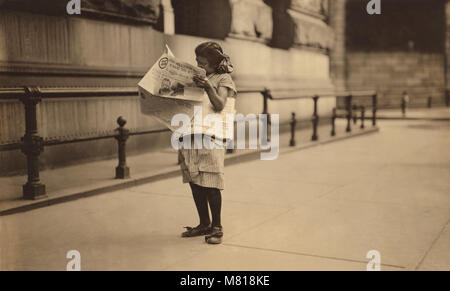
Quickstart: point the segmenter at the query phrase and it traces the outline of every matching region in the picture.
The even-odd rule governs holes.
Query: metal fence
[[[137,88],[52,88],[24,87],[22,88],[0,88],[0,99],[9,100],[19,100],[24,104],[25,112],[25,133],[20,142],[16,143],[0,144],[0,151],[22,150],[27,159],[27,169],[28,177],[27,182],[23,186],[23,199],[34,200],[47,196],[45,186],[39,179],[39,156],[45,147],[64,144],[114,138],[118,143],[118,165],[116,169],[116,178],[120,179],[129,178],[129,168],[126,163],[126,141],[130,136],[168,132],[168,129],[141,131],[131,131],[125,128],[126,120],[121,116],[117,118],[118,126],[115,130],[115,134],[90,137],[60,140],[56,139],[44,140],[38,133],[36,107],[44,98],[104,97],[105,98],[119,96],[138,96]],[[331,120],[331,135],[335,136],[335,118],[347,118],[347,132],[351,132],[351,119],[356,123],[356,108],[351,104],[354,98],[372,97],[372,125],[376,126],[377,95],[376,91],[341,92],[337,94],[333,92],[325,92],[314,94],[295,94],[296,90],[291,90],[282,93],[276,90],[272,91],[267,88],[253,88],[244,90],[239,90],[238,94],[261,94],[263,101],[263,114],[268,115],[268,126],[270,126],[270,115],[268,107],[268,100],[290,100],[312,98],[314,105],[314,112],[311,120],[313,133],[311,140],[318,141],[317,129],[319,121],[318,108],[318,99],[325,97],[346,97],[346,112],[342,114],[335,108],[333,108]],[[295,146],[295,133],[297,121],[294,112],[290,121],[291,131],[290,146]],[[361,106],[361,116],[361,128],[364,128],[365,108]]]

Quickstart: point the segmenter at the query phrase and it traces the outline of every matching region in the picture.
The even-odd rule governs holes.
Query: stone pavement
[[[377,118],[382,119],[407,119],[440,120],[450,120],[450,107],[434,107],[430,108],[407,108],[404,117],[400,108],[396,109],[381,109],[377,111]],[[366,118],[370,118],[373,114],[369,111]]]
[[[255,160],[226,166],[226,189],[223,193],[223,222],[225,235],[223,244],[215,246],[205,244],[203,237],[183,239],[179,236],[185,225],[194,225],[198,222],[194,204],[188,186],[182,184],[179,176],[88,198],[7,216],[0,216],[0,270],[65,270],[67,262],[66,255],[69,250],[78,250],[81,255],[81,270],[366,270],[368,250],[377,250],[381,255],[381,270],[450,270],[450,123],[434,121],[384,121],[379,122],[381,132],[282,154],[274,161]]]

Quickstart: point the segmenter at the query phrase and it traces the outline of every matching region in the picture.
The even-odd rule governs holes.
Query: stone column
[[[167,34],[171,35],[175,34],[175,24],[174,13],[172,5],[170,0],[162,0],[161,3],[163,11],[162,10],[164,22],[164,33]]]
[[[337,91],[344,91],[346,88],[346,58],[345,37],[346,15],[346,0],[329,0],[329,23],[331,27],[334,31],[334,43],[330,52],[330,73],[335,86]]]

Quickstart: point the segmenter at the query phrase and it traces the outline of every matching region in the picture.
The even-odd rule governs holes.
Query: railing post
[[[319,96],[315,96],[313,97],[314,105],[314,111],[312,120],[313,126],[313,130],[312,141],[318,141],[317,128],[319,120],[318,111],[318,102]]]
[[[355,105],[352,106],[353,118],[353,124],[356,125],[357,123],[357,108],[359,108]]]
[[[428,99],[427,104],[428,108],[431,108],[432,106],[432,96],[429,96]]]
[[[377,94],[376,92],[373,96],[372,94],[372,125],[375,126],[376,126],[376,120],[377,104]]]
[[[42,100],[41,93],[38,87],[25,87],[25,94],[19,100],[25,105],[25,116],[26,128],[24,137],[22,139],[22,146],[21,151],[27,156],[27,164],[28,178],[27,183],[23,185],[23,199],[34,200],[47,197],[45,185],[40,183],[39,174],[39,155],[44,149],[44,145],[43,138],[38,135],[37,124],[36,106]]]
[[[290,123],[291,129],[291,133],[290,146],[293,147],[296,145],[295,136],[295,132],[296,122],[296,115],[293,111]]]
[[[360,128],[363,129],[365,128],[364,122],[365,118],[365,107],[363,106],[361,106],[361,124]]]
[[[121,115],[117,120],[119,127],[115,130],[119,133],[115,136],[115,138],[118,142],[118,153],[119,163],[115,170],[116,172],[116,179],[122,179],[129,178],[130,176],[130,170],[128,166],[127,168],[126,161],[126,142],[129,136],[129,130],[125,128],[124,127],[126,123],[126,121]]]
[[[269,132],[271,129],[271,120],[270,115],[268,112],[268,99],[271,99],[272,97],[269,89],[265,88],[261,93],[263,97],[263,114],[267,115],[267,126],[263,131],[264,136],[262,138],[263,141],[270,141],[271,135]]]
[[[263,97],[263,114],[267,114],[268,112],[268,100],[270,92],[266,87],[261,93]]]
[[[332,113],[331,121],[332,125],[331,136],[335,136],[336,135],[335,128],[335,121],[337,117],[336,114],[336,108],[333,108]]]
[[[346,98],[347,116],[347,125],[346,132],[351,132],[351,127],[352,109],[352,95],[348,95]]]

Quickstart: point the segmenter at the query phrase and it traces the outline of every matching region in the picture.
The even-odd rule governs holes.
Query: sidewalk
[[[43,199],[33,201],[21,199],[22,195],[22,186],[27,180],[27,176],[0,177],[0,186],[2,190],[0,196],[0,215],[6,215],[68,201],[152,182],[171,177],[180,175],[180,170],[177,164],[177,153],[172,147],[161,151],[152,152],[127,157],[127,164],[130,168],[131,179],[114,179],[115,171],[118,162],[116,159],[89,163],[80,165],[48,170],[40,172],[41,183],[45,184],[48,197]],[[354,130],[350,133],[345,132],[346,122],[342,120],[336,120],[336,137],[330,137],[331,125],[320,126],[318,130],[319,142],[311,142],[312,131],[310,127],[296,132],[297,147],[289,147],[290,132],[280,134],[280,153],[306,148],[325,143],[339,140],[357,135],[378,131],[377,127],[372,127],[371,122],[365,121],[366,130],[359,129],[360,123],[352,126]],[[260,150],[238,150],[234,153],[227,155],[225,164],[228,165],[246,160],[259,159],[260,155]]]
[[[381,130],[377,133],[282,154],[274,161],[255,160],[244,163],[236,163],[225,168],[226,184],[222,197],[222,223],[224,227],[224,239],[222,245],[207,245],[202,237],[180,238],[184,226],[198,224],[198,219],[189,186],[182,184],[180,177],[169,178],[92,197],[25,212],[0,217],[0,270],[65,270],[69,260],[66,256],[69,250],[78,250],[81,256],[81,270],[244,270],[366,270],[369,260],[366,256],[369,251],[376,250],[380,255],[381,270],[450,270],[450,154],[450,123],[433,121],[397,121],[383,120],[379,122]],[[304,132],[302,144],[307,144],[311,132]],[[325,139],[329,130],[323,127],[320,138]],[[343,136],[341,123],[339,136]]]
[[[407,108],[404,117],[400,108],[396,109],[381,109],[377,110],[377,119],[393,119],[416,120],[435,120],[450,121],[450,107],[437,107],[433,108]],[[371,112],[367,112],[366,118],[371,118],[372,114]]]

